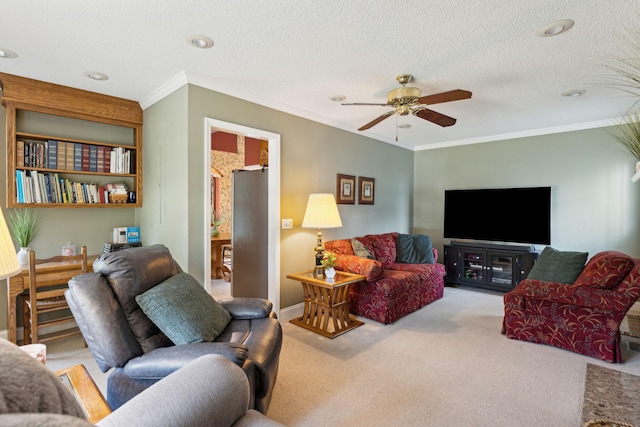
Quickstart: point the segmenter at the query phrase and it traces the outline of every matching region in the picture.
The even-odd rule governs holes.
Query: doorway
[[[268,210],[268,249],[267,253],[268,261],[268,299],[273,303],[274,311],[279,315],[280,285],[280,194],[280,135],[265,131],[205,117],[204,157],[205,165],[205,171],[210,171],[211,147],[211,132],[219,131],[252,138],[268,141],[269,167],[268,189],[269,193]],[[211,208],[212,204],[211,193],[212,177],[211,173],[205,173],[205,194],[203,232],[206,237],[210,235]],[[211,283],[211,248],[210,239],[205,239],[204,251],[205,279],[207,283]]]

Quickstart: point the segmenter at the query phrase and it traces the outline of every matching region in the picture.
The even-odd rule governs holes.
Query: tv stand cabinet
[[[463,242],[453,241],[448,245],[444,245],[444,259],[446,270],[446,283],[476,287],[506,292],[512,290],[519,282],[527,277],[537,258],[538,254],[532,246],[524,245],[510,245],[476,242]]]

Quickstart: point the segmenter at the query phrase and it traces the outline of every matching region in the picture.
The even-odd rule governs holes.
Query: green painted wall
[[[415,152],[415,189],[414,226],[416,231],[432,235],[435,246],[441,249],[445,241],[443,237],[443,193],[445,189],[545,186],[552,186],[552,220],[551,245],[557,249],[587,251],[592,255],[601,250],[618,250],[636,257],[640,256],[640,185],[631,183],[630,178],[634,172],[635,160],[615,141],[606,128],[579,131]],[[469,221],[482,220],[483,206],[469,206]],[[517,215],[524,207],[514,207],[513,214]]]
[[[413,153],[410,151],[212,91],[198,86],[188,85],[144,111],[145,204],[138,219],[146,233],[156,242],[171,241],[168,246],[182,267],[199,280],[203,280],[205,267],[201,249],[210,236],[202,231],[205,208],[205,173],[203,159],[205,117],[281,134],[281,218],[294,218],[293,230],[281,230],[281,309],[303,301],[300,283],[286,279],[286,274],[312,268],[314,261],[315,230],[300,228],[309,193],[317,192],[335,193],[337,173],[376,178],[375,205],[339,205],[344,228],[325,230],[325,240],[388,231],[408,232],[411,226],[413,175]],[[159,147],[170,147],[172,167],[163,169],[161,180],[172,182],[158,186],[148,155]],[[160,209],[170,219],[167,225],[150,228],[147,209]],[[185,131],[184,120],[189,123]],[[151,197],[151,208],[147,203]]]

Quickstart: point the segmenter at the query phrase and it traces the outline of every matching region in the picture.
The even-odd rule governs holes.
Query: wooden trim
[[[143,119],[142,110],[138,102],[45,82],[3,73],[0,73],[0,82],[3,92],[1,103],[5,106],[12,105],[16,108],[100,122],[114,124],[142,125]]]

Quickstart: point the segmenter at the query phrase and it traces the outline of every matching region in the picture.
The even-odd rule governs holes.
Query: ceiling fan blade
[[[378,103],[343,103],[340,105],[353,105],[360,106],[364,105],[371,106],[389,106],[389,104],[385,103],[384,104]]]
[[[427,105],[440,103],[453,101],[472,98],[472,93],[469,91],[457,89],[449,91],[436,94],[428,95],[418,98],[418,103]]]
[[[397,110],[393,110],[391,111],[386,113],[380,116],[374,120],[366,124],[358,129],[359,131],[363,131],[368,129],[374,126],[382,121],[387,118],[395,114]]]
[[[417,108],[412,110],[412,114],[416,116],[436,124],[443,127],[453,126],[456,122],[456,119],[434,111],[426,108]]]

